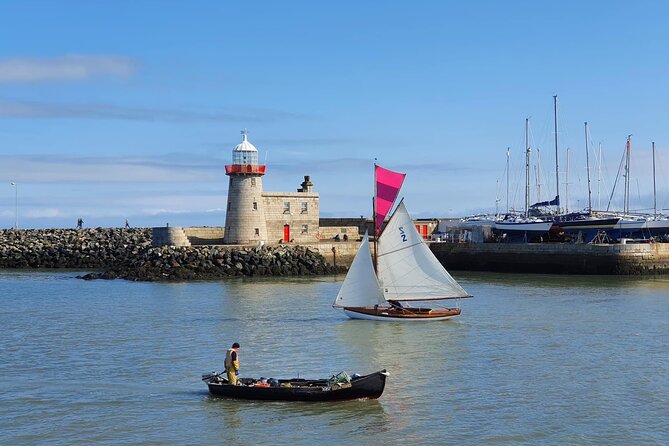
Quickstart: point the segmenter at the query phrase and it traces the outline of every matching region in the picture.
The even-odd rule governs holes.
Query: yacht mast
[[[591,191],[590,173],[589,160],[588,134],[588,124],[589,123],[585,122],[585,138],[586,160],[587,179],[588,185],[588,214],[590,215],[592,214]]]
[[[510,147],[507,147],[507,152],[506,181],[506,212],[508,215],[509,211],[509,174],[510,154]]]
[[[652,142],[653,167],[653,194],[654,200],[653,198],[654,204],[654,217],[657,218],[656,196],[656,180],[655,159],[655,142]]]
[[[555,146],[555,163],[556,185],[556,196],[558,200],[558,204],[556,206],[556,213],[560,214],[559,213],[559,178],[558,155],[558,126],[557,103],[557,95],[554,95],[554,124]]]
[[[540,149],[537,149],[537,163],[536,167],[537,195],[537,202],[541,202],[541,164]]]
[[[566,148],[566,167],[565,188],[565,199],[566,197],[565,206],[565,213],[569,213],[569,158],[570,148]]]
[[[600,141],[599,145],[598,166],[598,174],[597,181],[598,191],[597,189],[598,197],[598,204],[597,209],[601,211],[601,199],[600,190],[601,176],[602,154],[602,145]]]
[[[373,262],[374,272],[378,271],[378,247],[377,243],[379,234],[377,231],[376,214],[376,199],[378,191],[377,190],[377,183],[376,174],[377,168],[376,159],[375,157],[374,168],[374,173],[373,177],[374,181],[374,195],[372,199],[373,205],[372,221],[374,230],[374,244],[373,242],[374,250]]]
[[[631,143],[631,134],[627,136],[626,149],[626,155],[625,176],[624,199],[624,213],[627,214],[629,213],[629,177],[630,173]]]
[[[499,216],[499,204],[500,200],[499,195],[499,179],[497,179],[496,182],[496,196],[495,203],[496,207],[495,216],[497,219]]]
[[[525,134],[526,156],[526,177],[525,200],[525,216],[527,219],[529,210],[530,178],[530,154],[531,150],[529,146],[528,127],[529,129],[529,118],[526,118],[525,129]]]

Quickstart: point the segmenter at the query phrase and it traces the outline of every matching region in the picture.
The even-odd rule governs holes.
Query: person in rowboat
[[[232,385],[237,385],[238,381],[239,369],[239,361],[238,354],[240,347],[239,343],[235,342],[226,352],[225,365],[225,370],[227,374],[228,382]]]

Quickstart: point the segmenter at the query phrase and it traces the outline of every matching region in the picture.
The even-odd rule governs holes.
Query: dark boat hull
[[[562,232],[574,235],[580,234],[583,239],[583,242],[589,243],[601,232],[611,230],[618,223],[620,219],[619,217],[611,218],[586,218],[582,219],[576,218],[569,220],[562,216],[555,219],[551,232],[557,233]]]
[[[350,386],[329,388],[327,380],[307,380],[301,379],[279,380],[280,386],[260,387],[252,385],[231,385],[226,382],[215,382],[211,379],[202,378],[207,383],[210,393],[217,396],[241,399],[277,401],[334,401],[360,399],[375,399],[380,397],[384,390],[387,372],[384,370],[367,375],[352,378]]]
[[[553,224],[553,228],[556,228],[562,230],[596,229],[609,229],[614,227],[620,220],[619,216],[614,218],[585,219],[579,220],[579,219],[559,221],[556,220]]]

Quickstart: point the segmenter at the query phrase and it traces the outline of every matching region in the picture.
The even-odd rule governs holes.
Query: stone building
[[[281,242],[314,242],[319,240],[319,194],[315,192],[309,176],[305,176],[300,188],[295,192],[264,192],[262,186],[262,177],[266,172],[266,166],[258,164],[258,150],[248,140],[247,132],[242,131],[242,142],[233,149],[232,164],[224,166],[229,177],[229,183],[224,240],[226,244],[252,244],[262,242],[276,243]]]

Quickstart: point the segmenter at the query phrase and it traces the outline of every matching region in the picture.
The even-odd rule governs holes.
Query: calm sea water
[[[335,444],[465,444],[486,445],[537,444],[620,445],[669,444],[669,278],[621,278],[460,273],[455,276],[475,298],[462,301],[463,315],[457,320],[419,324],[351,321],[329,306],[341,283],[341,278],[251,280],[174,284],[133,283],[122,281],[84,281],[74,278],[77,273],[0,271],[0,431],[2,444],[133,444],[154,445],[215,444]],[[297,403],[236,401],[210,397],[200,378],[201,373],[222,369],[225,350],[234,340],[241,343],[242,376],[285,377],[327,377],[339,371],[366,373],[385,368],[391,372],[384,395],[379,400],[332,403]]]

